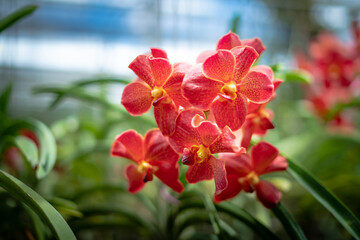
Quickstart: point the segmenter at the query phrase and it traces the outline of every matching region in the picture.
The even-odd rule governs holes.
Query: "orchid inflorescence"
[[[326,32],[322,32],[315,37],[309,44],[309,57],[301,52],[297,52],[297,61],[299,68],[306,70],[313,76],[314,82],[307,87],[307,91],[306,98],[312,111],[329,126],[331,130],[340,131],[344,133],[353,133],[356,127],[353,118],[354,113],[349,109],[344,110],[336,108],[343,104],[350,104],[353,100],[359,96],[360,92],[360,28],[355,21],[352,29],[354,38],[352,43],[346,44],[342,42],[333,34]]]
[[[143,137],[134,130],[129,130],[116,137],[111,150],[111,155],[128,159],[136,163],[126,166],[125,175],[129,182],[128,192],[135,193],[141,190],[147,181],[151,181],[154,175],[175,191],[180,193],[185,189],[179,179],[179,157],[183,164],[188,166],[185,178],[190,183],[214,179],[215,183],[215,192],[214,201],[218,202],[235,197],[242,189],[246,192],[255,192],[258,199],[267,208],[273,208],[281,199],[281,192],[270,182],[260,179],[261,175],[271,172],[286,170],[287,162],[270,143],[260,142],[251,147],[251,139],[254,134],[262,136],[274,126],[271,121],[273,114],[265,105],[275,97],[274,91],[282,81],[274,78],[273,70],[267,66],[254,64],[265,49],[259,38],[241,40],[235,33],[230,32],[218,40],[215,50],[203,51],[196,60],[196,64],[180,63],[171,64],[165,51],[153,47],[150,53],[139,55],[129,66],[139,78],[127,85],[123,92],[121,103],[131,115],[138,116],[147,112],[154,105],[154,115],[158,128],[150,130]]]

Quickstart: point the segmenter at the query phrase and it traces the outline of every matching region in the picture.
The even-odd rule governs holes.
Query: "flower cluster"
[[[299,68],[307,70],[314,76],[314,82],[307,89],[307,99],[312,110],[318,117],[327,122],[330,127],[335,130],[341,130],[351,132],[355,125],[351,119],[352,113],[348,111],[337,111],[336,109],[339,105],[350,103],[354,97],[359,95],[360,91],[360,80],[359,76],[360,70],[360,30],[355,22],[353,26],[354,39],[354,43],[349,44],[345,44],[336,37],[330,33],[324,32],[319,34],[309,45],[309,58],[302,53],[297,53],[297,61]]]
[[[269,66],[253,66],[265,48],[259,38],[242,40],[235,34],[230,32],[218,40],[216,49],[203,52],[197,57],[195,65],[184,63],[171,64],[165,51],[153,47],[150,53],[139,55],[129,66],[138,77],[135,81],[126,86],[123,92],[121,103],[131,115],[136,116],[146,113],[153,105],[155,119],[159,129],[154,129],[147,132],[144,138],[133,130],[126,131],[117,137],[113,144],[111,151],[112,155],[129,159],[136,163],[126,167],[125,174],[129,182],[129,192],[135,193],[142,189],[145,183],[152,180],[154,175],[175,191],[180,192],[184,189],[179,179],[179,159],[181,155],[181,163],[188,166],[185,178],[190,183],[214,179],[216,189],[214,198],[217,202],[231,198],[238,194],[242,189],[247,192],[255,191],[258,198],[266,207],[271,208],[280,201],[281,193],[274,185],[259,178],[263,174],[287,169],[287,161],[279,155],[277,149],[268,143],[261,142],[251,147],[251,155],[247,153],[251,145],[252,134],[263,135],[274,126],[271,121],[273,114],[266,107],[267,103],[276,96],[274,91],[282,82],[274,78],[272,70]]]

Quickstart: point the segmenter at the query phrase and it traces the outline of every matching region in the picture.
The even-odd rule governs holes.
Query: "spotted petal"
[[[185,176],[187,181],[190,183],[196,183],[200,181],[206,180],[210,180],[214,178],[213,171],[211,166],[205,159],[205,161],[189,166]]]
[[[266,50],[266,47],[265,47],[260,39],[256,37],[257,38],[249,39],[245,39],[241,41],[242,45],[247,46],[253,47],[257,52],[260,56],[262,52]]]
[[[151,52],[151,55],[155,58],[163,58],[168,59],[167,54],[165,51],[159,48],[150,48]]]
[[[173,70],[172,66],[169,61],[169,60],[162,58],[156,58],[149,56],[149,62],[154,79],[154,82],[156,86],[163,86],[166,81],[170,76],[171,75]]]
[[[169,140],[170,144],[177,153],[182,154],[184,149],[186,148],[191,149],[189,148],[193,145],[199,145],[201,142],[200,136],[196,130],[191,124],[193,117],[197,114],[203,117],[205,117],[202,111],[195,109],[190,109],[186,110],[183,110],[178,116],[176,120],[174,133],[170,136],[169,135]]]
[[[233,101],[229,101],[224,99],[220,96],[214,101],[211,107],[211,110],[215,118],[216,122],[221,129],[228,125],[232,131],[236,131],[236,130],[240,129],[245,120],[247,109],[247,100],[241,95],[237,93],[237,98]]]
[[[209,160],[208,160],[213,172],[215,183],[215,187],[216,189],[215,194],[219,194],[227,187],[228,183],[226,177],[225,162],[212,156],[211,156]]]
[[[232,80],[234,75],[235,59],[234,55],[229,51],[227,50],[218,50],[217,52],[206,59],[203,64],[203,69],[204,75],[208,78],[225,82],[228,82]]]
[[[251,101],[257,103],[264,103],[270,100],[273,94],[274,88],[274,86],[272,82],[266,74],[266,73],[261,72],[257,71],[251,71],[242,81],[238,86],[238,91],[245,96]]]
[[[220,135],[219,133],[218,136],[215,141],[211,144],[209,148],[211,152],[211,153],[230,152],[236,152],[240,151],[240,147],[235,145],[235,140],[236,136],[232,133],[231,129],[227,126],[226,125]]]
[[[225,49],[229,50],[233,48],[241,45],[242,44],[238,35],[230,31],[228,33],[222,37],[221,37],[217,43],[216,49]]]
[[[257,52],[251,47],[236,47],[231,50],[231,51],[235,57],[236,61],[234,77],[234,81],[238,83],[242,80],[249,71],[251,67],[254,63],[257,60],[258,56]]]
[[[175,63],[173,67],[174,69],[172,74],[168,80],[166,82],[163,87],[163,88],[171,99],[172,99],[177,106],[181,106],[185,108],[187,108],[191,106],[191,105],[183,95],[181,89],[181,88],[185,74],[192,67],[190,64],[184,63]]]
[[[209,110],[210,106],[214,99],[217,95],[224,84],[220,81],[214,80],[207,78],[203,75],[202,68],[202,64],[196,65],[185,75],[182,86],[182,91],[184,95],[192,105],[202,110]]]
[[[177,107],[175,105],[171,99],[167,96],[163,96],[163,97],[154,101],[154,116],[157,124],[160,130],[165,136],[169,136],[170,135],[174,132],[175,128],[175,122],[178,115]]]
[[[121,103],[126,109],[129,113],[131,115],[136,116],[141,115],[148,111],[151,107],[152,102],[153,98],[151,94],[151,88],[146,84],[142,82],[138,81],[129,84],[125,87],[122,96]]]
[[[139,55],[137,58],[130,63],[129,68],[134,71],[134,72],[140,79],[146,83],[152,88],[154,87],[154,79],[151,67],[147,55]]]
[[[210,56],[216,53],[216,51],[214,50],[207,50],[201,53],[200,54],[197,58],[196,61],[196,63],[202,63]]]

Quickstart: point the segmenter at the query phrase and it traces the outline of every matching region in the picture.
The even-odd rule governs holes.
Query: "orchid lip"
[[[200,145],[198,151],[197,149],[196,155],[198,158],[197,164],[198,163],[200,163],[207,159],[211,154],[210,150],[206,147],[202,145]]]
[[[225,83],[225,84],[221,89],[220,91],[225,95],[229,96],[232,100],[235,100],[237,96],[236,97],[237,88],[236,84],[233,82],[229,82],[231,83]]]
[[[139,171],[137,172],[144,173],[146,171],[147,171],[148,168],[151,168],[151,165],[148,163],[144,161],[142,161],[139,165],[137,169]]]
[[[260,181],[260,180],[257,174],[253,171],[251,172],[244,177],[243,178],[239,178],[238,182],[239,181],[241,183],[245,181],[245,180],[249,180],[248,181],[251,185],[253,187],[259,183]]]
[[[151,92],[151,96],[156,99],[157,99],[163,96],[164,94],[164,90],[161,88],[155,87]]]

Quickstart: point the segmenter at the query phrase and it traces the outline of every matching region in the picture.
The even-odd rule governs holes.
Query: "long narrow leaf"
[[[210,197],[204,194],[203,197],[203,199],[206,211],[208,212],[210,221],[213,228],[214,232],[217,236],[220,236],[221,232],[220,221],[218,214],[214,205]]]
[[[0,33],[4,30],[12,25],[23,18],[29,15],[36,10],[37,6],[33,5],[28,5],[30,6],[26,6],[17,10],[0,20]]]
[[[13,197],[24,203],[40,216],[40,217],[50,228],[56,237],[60,240],[74,240],[76,239],[72,231],[66,222],[63,218],[55,209],[55,208],[37,193],[27,186],[22,182],[14,177],[1,170],[0,171],[0,186],[10,193]]]
[[[303,240],[307,239],[304,234],[302,230],[295,220],[291,215],[280,202],[272,209],[273,212],[280,221],[291,239]]]
[[[356,239],[360,239],[360,225],[359,221],[351,211],[332,193],[321,184],[318,180],[297,164],[289,159],[288,160],[289,165],[288,170],[289,172],[301,185],[315,197],[327,210],[331,212],[334,216],[352,236]]]
[[[7,110],[10,99],[12,88],[12,84],[8,84],[8,85],[5,89],[0,95],[0,113],[4,114],[5,115],[7,114]]]

